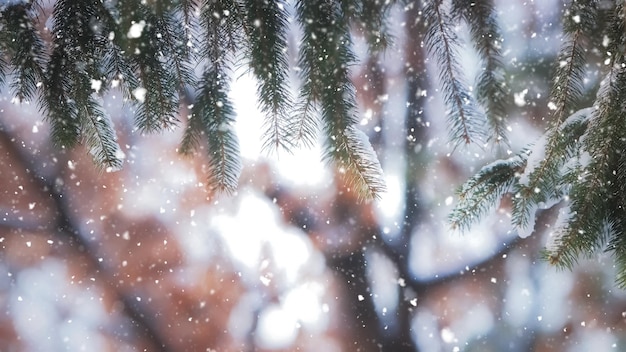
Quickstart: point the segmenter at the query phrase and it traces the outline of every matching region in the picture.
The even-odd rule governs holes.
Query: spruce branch
[[[55,3],[53,14],[53,49],[48,63],[44,80],[44,93],[40,100],[40,104],[52,126],[52,136],[55,143],[62,146],[71,147],[79,142],[83,124],[89,119],[88,115],[93,111],[90,97],[92,93],[91,80],[103,77],[102,62],[106,48],[107,40],[100,31],[101,27],[94,23],[97,18],[101,18],[101,3],[97,1],[60,0]]]
[[[220,2],[208,1],[203,4],[203,9],[200,15],[200,23],[206,37],[200,49],[202,55],[208,59],[206,63],[199,90],[192,108],[192,114],[189,118],[180,148],[182,154],[189,154],[201,145],[200,138],[204,138],[209,159],[208,172],[208,185],[212,192],[232,192],[236,190],[238,180],[242,167],[240,158],[238,141],[233,129],[235,118],[234,109],[228,97],[228,82],[229,78],[226,72],[233,54],[241,45],[243,25],[240,20],[243,13],[241,5],[234,1],[224,1]]]
[[[288,66],[286,40],[287,20],[286,4],[277,0],[268,1],[246,0],[245,5],[247,12],[244,26],[247,37],[247,54],[250,67],[257,79],[257,89],[261,110],[266,116],[264,124],[264,133],[265,139],[262,146],[263,150],[276,151],[280,149],[291,150],[293,146],[289,135],[288,116],[287,112],[291,109],[291,99],[288,89]]]
[[[457,148],[461,143],[469,144],[475,142],[482,142],[484,138],[484,117],[477,111],[475,101],[464,81],[461,67],[458,61],[459,40],[453,29],[453,23],[451,15],[445,11],[443,0],[427,1],[424,10],[424,16],[429,25],[426,35],[426,47],[429,53],[434,55],[439,65],[439,78],[443,90],[445,103],[448,109],[448,119],[450,127],[450,140]]]
[[[178,91],[183,88],[191,77],[190,71],[185,68],[188,58],[182,28],[177,24],[169,13],[162,8],[153,8],[137,0],[124,0],[118,2],[118,9],[121,16],[120,22],[125,39],[122,45],[134,68],[138,73],[137,87],[133,89],[132,96],[138,105],[135,115],[135,123],[139,130],[150,133],[174,127],[178,121],[177,117],[179,100]]]
[[[215,65],[222,66],[226,65],[227,53],[233,53],[241,48],[243,31],[244,33],[243,20],[245,12],[243,5],[236,0],[228,0],[220,1],[204,0],[201,7],[200,18],[200,25],[204,36],[202,45],[200,49],[201,56],[205,58]]]
[[[319,131],[319,110],[317,105],[311,96],[305,96],[304,91],[298,98],[298,102],[295,108],[296,113],[292,115],[288,122],[288,134],[291,139],[291,143],[296,147],[310,147],[314,146],[317,140],[317,135]]]
[[[486,113],[488,128],[489,126],[487,141],[498,143],[508,144],[506,125],[506,115],[507,95],[501,49],[502,36],[497,21],[495,8],[492,0],[481,0],[470,2],[462,0],[452,0],[452,14],[456,17],[462,17],[469,26],[471,37],[475,48],[480,57],[483,66],[476,79],[476,93],[478,102],[484,107]]]
[[[93,95],[87,97],[87,101],[83,108],[85,109],[83,114],[87,119],[82,125],[81,133],[85,143],[88,147],[96,165],[105,167],[107,172],[119,170],[122,166],[123,160],[123,154],[117,142],[117,139],[113,125],[110,119],[103,111],[100,104]]]
[[[166,11],[160,18],[156,25],[157,37],[159,36],[163,39],[162,43],[162,47],[159,48],[163,55],[166,62],[169,66],[174,68],[174,76],[179,94],[184,91],[189,86],[194,86],[196,82],[191,61],[193,54],[189,40],[188,27],[180,25],[180,20],[175,12],[171,11]]]
[[[553,246],[546,251],[545,257],[553,264],[570,268],[581,255],[590,255],[609,244],[606,249],[615,253],[617,263],[625,248],[617,246],[624,234],[623,222],[624,216],[624,196],[618,175],[626,138],[626,124],[623,120],[622,114],[626,92],[621,88],[626,82],[626,70],[621,61],[614,63],[606,78],[602,82],[594,105],[593,112],[587,131],[583,138],[583,147],[587,155],[585,163],[579,167],[580,171],[576,177],[577,182],[573,183],[569,194],[571,213],[571,219],[558,231]],[[619,270],[618,275],[618,283],[622,286],[625,271]]]
[[[357,7],[355,14],[357,30],[364,36],[368,44],[369,50],[373,53],[383,51],[389,46],[392,41],[391,35],[389,32],[387,20],[389,11],[393,5],[393,1],[363,0],[356,2],[355,7]]]
[[[189,156],[193,154],[196,150],[200,148],[201,137],[206,133],[204,130],[201,119],[192,113],[188,117],[187,122],[180,145],[178,150],[181,154]]]
[[[557,126],[581,98],[584,92],[583,83],[586,61],[584,52],[586,48],[584,41],[586,36],[593,35],[593,31],[596,25],[597,17],[596,1],[590,0],[571,1],[570,7],[565,12],[563,18],[564,42],[558,55],[556,68],[549,106],[553,111],[552,116],[552,125]]]
[[[564,23],[565,41],[558,56],[557,65],[549,106],[553,111],[550,131],[548,132],[542,157],[538,164],[525,171],[527,181],[521,182],[517,192],[514,204],[513,222],[519,229],[527,226],[534,209],[541,203],[546,203],[559,195],[554,192],[561,176],[560,167],[567,161],[566,157],[572,156],[563,149],[569,145],[564,143],[560,129],[563,120],[583,95],[583,83],[586,62],[584,54],[584,36],[591,33],[595,24],[596,12],[595,1],[573,1],[564,15]]]
[[[531,150],[526,167],[514,189],[515,195],[513,199],[512,218],[513,225],[519,229],[527,229],[534,221],[535,212],[538,207],[548,207],[559,201],[565,193],[563,178],[567,171],[565,167],[572,158],[578,154],[582,144],[581,139],[588,128],[589,121],[593,114],[593,108],[584,108],[569,116],[558,128],[548,130]]]
[[[125,102],[126,101],[131,101],[135,99],[133,94],[139,86],[139,80],[132,63],[126,56],[124,52],[119,45],[112,41],[103,59],[104,76],[105,84],[105,90],[109,85],[112,87],[119,87]]]
[[[321,118],[324,126],[323,130],[326,137],[324,159],[333,161],[341,173],[345,175],[350,188],[354,189],[362,199],[376,199],[384,189],[382,179],[382,170],[369,141],[360,134],[355,127],[357,123],[355,112],[356,100],[353,86],[350,80],[348,68],[354,61],[354,54],[350,51],[351,43],[348,20],[340,4],[334,1],[319,0],[315,1],[302,1],[296,3],[297,16],[302,26],[303,34],[299,62],[303,82],[302,97],[306,102],[302,105],[308,109],[310,102],[319,102]],[[316,17],[317,22],[310,21]],[[309,115],[302,118],[310,119]]]
[[[183,152],[187,152],[193,145],[198,143],[198,136],[205,134],[207,145],[207,152],[209,157],[208,174],[208,185],[213,192],[235,192],[242,166],[240,158],[238,141],[233,129],[234,127],[235,115],[233,107],[227,95],[228,90],[227,77],[224,73],[214,68],[209,67],[205,72],[197,98],[193,108],[193,113],[184,136],[182,148]]]
[[[29,4],[13,4],[6,7],[0,14],[0,48],[5,50],[10,58],[10,62],[14,72],[14,78],[10,86],[18,101],[25,101],[34,98],[38,86],[43,80],[43,70],[45,59],[45,50],[43,41],[35,26],[35,16]],[[0,86],[4,81],[4,73],[6,72],[7,64],[3,56],[0,60]]]
[[[3,47],[2,40],[3,40],[1,35],[0,38],[0,87],[4,86],[5,82],[5,77],[8,70],[8,64],[6,60],[5,59],[5,50]],[[0,31],[1,33],[2,26],[0,26]]]
[[[463,184],[458,192],[459,202],[451,212],[448,219],[453,230],[459,230],[464,231],[468,230],[473,223],[477,222],[487,213],[493,209],[506,193],[510,193],[517,182],[519,173],[523,170],[526,165],[527,154],[523,152],[505,160],[499,160],[485,166],[476,174]]]

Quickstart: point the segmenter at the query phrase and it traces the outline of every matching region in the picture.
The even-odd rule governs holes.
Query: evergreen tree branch
[[[354,95],[354,89],[350,81],[348,67],[354,62],[354,54],[350,51],[351,41],[348,22],[340,3],[326,0],[308,1],[297,1],[296,8],[297,14],[303,30],[303,39],[301,53],[299,60],[303,81],[303,97],[308,101],[319,102],[326,140],[324,159],[333,161],[341,173],[345,175],[350,187],[363,199],[376,199],[385,188],[381,179],[382,169],[369,142],[355,127],[357,120],[355,114],[356,99]],[[317,22],[309,21],[312,17],[320,20]]]
[[[53,14],[54,24],[52,32],[54,45],[47,69],[47,74],[44,80],[44,94],[40,101],[42,109],[47,112],[47,117],[52,126],[52,137],[56,144],[67,147],[71,147],[79,141],[83,124],[87,122],[93,117],[89,114],[95,113],[94,102],[91,98],[93,80],[99,80],[104,77],[102,64],[108,41],[101,31],[103,26],[98,26],[97,19],[101,18],[103,7],[99,1],[60,0],[55,3]]]
[[[47,69],[47,73],[44,85],[45,89],[40,102],[41,107],[46,113],[46,119],[51,123],[51,136],[54,143],[59,146],[70,148],[77,144],[79,139],[81,124],[78,115],[75,101],[69,94],[72,87],[70,77],[66,72],[70,72],[61,47],[56,47],[53,51]]]
[[[201,119],[200,117],[193,114],[193,111],[188,117],[187,124],[178,150],[181,154],[189,156],[193,154],[200,146],[201,137],[205,134]]]
[[[103,56],[102,61],[103,81],[99,93],[103,94],[110,88],[118,88],[122,93],[124,102],[132,101],[135,99],[133,93],[139,86],[138,79],[135,66],[128,51],[129,47],[127,38],[127,32],[122,32],[122,20],[118,13],[118,8],[107,2],[103,2],[99,13],[102,29],[102,33],[106,34],[106,51]]]
[[[450,139],[456,147],[463,143],[481,142],[484,138],[484,119],[476,109],[476,104],[466,85],[463,81],[461,68],[458,62],[458,54],[459,40],[452,28],[452,17],[445,12],[444,5],[442,0],[427,1],[424,10],[424,16],[429,25],[425,39],[428,52],[435,56],[440,68],[439,77],[443,90],[445,103],[449,110]]]
[[[578,154],[581,147],[581,138],[588,129],[589,120],[593,114],[593,107],[580,110],[573,114],[557,128],[553,130],[548,130],[531,150],[526,167],[514,189],[515,196],[513,199],[512,222],[518,229],[532,232],[530,225],[534,224],[535,211],[541,206],[545,207],[550,206],[562,198],[566,192],[562,180],[566,172],[564,168],[573,157]],[[538,177],[539,172],[544,177]]]
[[[32,5],[19,3],[7,6],[0,14],[0,25],[2,29],[0,33],[0,47],[4,49],[11,58],[10,62],[14,72],[14,77],[11,88],[18,101],[26,101],[34,98],[38,86],[43,80],[43,70],[45,59],[45,49],[43,41],[35,26],[35,17],[31,9]],[[7,64],[3,57],[0,60],[0,85],[3,84]]]
[[[626,287],[626,243],[624,243],[626,193],[623,185],[625,168],[623,151],[626,146],[625,123],[622,115],[626,93],[622,87],[626,84],[626,70],[624,66],[624,54],[622,50],[624,43],[623,3],[615,7],[613,17],[604,36],[610,38],[608,47],[610,71],[600,86],[594,106],[593,116],[587,133],[584,137],[584,149],[587,154],[577,171],[569,180],[573,181],[569,197],[571,201],[569,217],[563,226],[557,231],[552,244],[544,253],[545,258],[557,266],[570,268],[581,255],[589,256],[602,247],[613,253],[617,270],[616,282],[621,287]]]
[[[138,0],[120,0],[117,5],[120,16],[119,21],[124,40],[122,47],[131,61],[134,69],[138,71],[138,85],[132,92],[133,99],[139,103],[135,115],[135,121],[138,128],[145,132],[154,132],[174,127],[177,123],[178,103],[178,91],[183,88],[191,78],[191,71],[187,68],[188,56],[183,29],[174,19],[172,14],[167,6],[159,6],[151,7]]]
[[[613,62],[613,67],[601,85],[593,110],[591,121],[583,142],[583,146],[588,155],[577,176],[578,182],[573,184],[569,193],[571,216],[565,225],[557,231],[553,245],[546,252],[545,256],[553,264],[564,267],[571,267],[581,255],[590,255],[610,242],[607,250],[614,252],[617,261],[624,248],[616,245],[624,235],[622,223],[624,216],[624,196],[621,192],[622,186],[618,184],[619,161],[623,154],[626,124],[623,120],[622,114],[626,92],[621,88],[626,82],[626,70],[623,66],[623,61]],[[623,278],[626,271],[619,270],[618,275]],[[622,279],[620,285],[625,283]]]
[[[290,108],[291,100],[288,91],[288,68],[286,39],[287,19],[286,4],[276,0],[268,1],[246,0],[245,5],[247,12],[244,28],[247,35],[247,55],[249,59],[249,65],[257,79],[257,89],[261,109],[266,115],[264,126],[264,133],[265,139],[262,146],[264,150],[292,149],[292,140],[289,135],[288,117],[287,113]]]
[[[185,90],[189,85],[193,86],[195,83],[195,78],[190,59],[192,55],[191,46],[188,38],[189,34],[186,27],[180,25],[180,20],[173,11],[168,11],[162,15],[157,27],[157,38],[160,32],[163,39],[163,46],[160,50],[167,53],[164,58],[170,67],[174,67],[175,79],[179,94]]]
[[[493,0],[481,0],[470,2],[462,0],[452,0],[452,12],[455,17],[462,17],[468,25],[474,46],[484,66],[476,78],[476,88],[477,100],[485,109],[489,128],[487,141],[498,143],[508,144],[506,125],[506,103],[507,95],[501,49],[502,36],[497,21]]]
[[[229,64],[230,56],[241,45],[243,25],[240,20],[243,13],[240,5],[235,1],[224,1],[218,2],[208,1],[203,4],[203,9],[200,16],[200,23],[206,36],[200,52],[207,60],[199,91],[192,108],[192,114],[188,121],[187,127],[181,143],[180,151],[185,154],[189,154],[200,145],[200,137],[204,136],[206,143],[209,158],[208,177],[208,184],[211,191],[220,192],[232,192],[236,190],[238,179],[242,168],[240,158],[238,141],[233,129],[235,118],[234,110],[228,96],[228,76],[225,71]]]
[[[90,152],[96,163],[96,165],[105,167],[107,172],[119,170],[122,166],[123,160],[123,154],[117,142],[117,139],[113,125],[109,117],[103,111],[100,104],[96,101],[94,96],[87,97],[87,103],[84,107],[85,110],[84,115],[87,119],[82,125],[82,134],[86,145],[90,148]]]
[[[224,72],[220,72],[214,68],[208,68],[205,73],[200,91],[193,108],[193,117],[189,128],[202,127],[202,132],[206,137],[207,149],[209,156],[208,185],[212,191],[223,192],[235,192],[238,180],[242,167],[240,158],[238,141],[233,129],[235,114],[231,103],[227,95],[228,87]],[[191,136],[186,135],[183,141],[196,138],[199,132],[188,130]],[[193,119],[199,119],[196,123]]]
[[[226,64],[227,54],[229,52],[233,53],[240,49],[242,41],[242,35],[244,31],[243,23],[243,19],[245,12],[238,0],[226,0],[220,1],[204,0],[201,7],[200,20],[200,24],[204,35],[203,44],[200,50],[201,55],[215,65],[222,66]]]
[[[562,148],[567,146],[563,141],[559,128],[564,118],[579,100],[583,94],[583,83],[586,62],[584,54],[584,35],[591,33],[595,24],[596,12],[595,3],[591,0],[572,2],[569,9],[564,14],[564,28],[566,39],[557,59],[557,67],[549,107],[553,110],[551,131],[549,131],[545,148],[537,165],[533,164],[524,172],[527,176],[525,183],[521,181],[514,204],[514,216],[513,221],[516,226],[522,228],[527,226],[534,209],[539,203],[548,202],[554,197],[553,191],[561,175],[559,171],[561,165],[568,160],[564,158],[564,152]]]
[[[586,62],[584,53],[585,49],[584,40],[586,35],[591,35],[596,25],[597,15],[596,2],[592,0],[571,1],[570,7],[565,12],[563,17],[564,43],[559,52],[551,95],[551,101],[549,106],[553,111],[552,115],[553,119],[552,126],[558,126],[564,118],[580,99],[583,94],[583,82]]]
[[[5,82],[5,77],[6,73],[8,70],[8,64],[4,58],[4,51],[0,45],[0,87],[4,86]]]
[[[296,108],[297,113],[292,116],[288,122],[288,134],[291,139],[291,143],[296,147],[300,146],[309,147],[314,146],[317,140],[316,138],[319,131],[319,113],[317,105],[311,96],[305,96],[304,90],[300,96]]]
[[[370,52],[377,52],[382,51],[387,48],[392,41],[391,35],[388,30],[388,24],[386,20],[389,12],[395,1],[362,0],[357,2],[358,9],[355,14],[357,29],[365,38],[368,44]]]
[[[477,222],[488,212],[493,209],[505,194],[512,191],[513,185],[517,183],[519,174],[526,165],[526,160],[527,154],[523,152],[505,160],[499,160],[483,167],[479,172],[463,184],[458,192],[459,198],[459,202],[452,211],[449,216],[449,220],[453,229],[468,230],[473,223]]]

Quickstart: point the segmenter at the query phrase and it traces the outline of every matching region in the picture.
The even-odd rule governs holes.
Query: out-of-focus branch
[[[407,287],[415,291],[418,295],[423,294],[426,290],[431,289],[436,286],[444,285],[456,280],[465,275],[465,271],[461,269],[449,272],[426,279],[418,279],[411,271],[408,262],[408,258],[383,239],[381,231],[377,237],[376,248],[380,249],[395,265],[398,271],[399,276],[403,279]],[[496,262],[504,259],[506,254],[513,250],[523,243],[529,241],[520,237],[515,237],[509,242],[502,245],[497,251],[481,260],[467,265],[472,270],[481,271],[482,268],[489,268],[497,265]]]
[[[69,245],[79,252],[88,260],[93,273],[97,273],[105,278],[100,282],[105,282],[108,290],[115,293],[123,304],[123,312],[133,322],[134,328],[142,334],[145,341],[154,345],[155,350],[167,352],[172,350],[162,337],[149,313],[145,312],[136,301],[119,291],[108,273],[107,269],[101,265],[97,258],[95,248],[83,237],[71,215],[71,210],[67,200],[62,191],[51,178],[46,178],[37,172],[37,168],[29,157],[23,151],[19,149],[4,125],[0,121],[0,142],[6,151],[15,158],[16,163],[13,167],[23,169],[29,175],[39,191],[43,193],[52,200],[56,220],[54,224],[43,227],[34,224],[30,224],[29,228],[33,227],[40,231],[45,228],[58,236],[67,238]],[[0,226],[6,227],[13,225],[17,228],[22,228],[21,223],[11,222],[2,222]]]

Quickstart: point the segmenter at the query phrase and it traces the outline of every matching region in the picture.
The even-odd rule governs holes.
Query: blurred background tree
[[[0,349],[4,351],[90,350],[319,351],[410,351],[457,350],[480,351],[553,351],[620,350],[624,345],[625,293],[613,285],[620,263],[620,182],[619,161],[621,128],[610,128],[621,110],[606,100],[621,91],[623,2],[501,1],[452,2],[282,1],[75,1],[44,2],[2,1],[0,71],[4,83],[0,105],[1,208]],[[595,216],[604,208],[606,229],[576,237],[584,246],[552,259],[585,260],[571,271],[556,271],[541,260],[541,248],[554,240],[559,224],[577,224],[570,213]],[[592,192],[574,177],[592,168],[604,175],[596,185],[605,192]],[[608,160],[585,164],[604,135]],[[583,259],[606,243],[618,261],[605,254]],[[522,193],[533,182],[553,182],[554,189],[538,184],[539,192]],[[449,213],[453,224],[470,232],[464,236],[450,235]],[[496,155],[513,158],[476,172]],[[455,203],[455,189],[470,177],[461,191],[466,197]],[[585,106],[598,106],[604,115],[586,110],[567,118]],[[549,165],[551,177],[532,176]],[[580,205],[604,207],[588,214]],[[183,157],[195,150],[205,151],[201,157]],[[494,185],[490,194],[474,185]],[[576,193],[608,200],[575,198]],[[485,217],[479,224],[468,227],[479,216]],[[461,211],[468,206],[477,208],[475,213]]]

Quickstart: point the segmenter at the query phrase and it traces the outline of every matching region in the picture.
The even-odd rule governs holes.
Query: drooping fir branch
[[[620,287],[626,287],[626,199],[626,154],[620,153],[617,160],[616,183],[618,196],[616,198],[616,205],[614,215],[611,219],[614,232],[610,238],[608,250],[613,252],[616,259],[617,273],[616,281]],[[618,141],[620,150],[626,150],[626,145],[623,138]]]
[[[387,20],[389,12],[396,1],[362,0],[360,1],[354,1],[355,10],[353,15],[356,28],[359,33],[364,36],[371,52],[378,52],[382,51],[388,47],[392,40],[389,32]]]
[[[318,37],[319,34],[315,32],[314,17],[317,4],[311,4],[304,1],[297,1],[296,6],[298,21],[303,27],[302,47],[300,49],[297,68],[303,81],[303,85],[297,101],[297,113],[293,117],[289,124],[291,128],[290,134],[293,140],[293,144],[297,146],[306,145],[314,145],[316,141],[318,132],[317,107],[316,103],[320,101],[324,87],[322,85],[322,70],[316,63],[326,63],[325,59],[328,59],[328,55],[322,51],[316,41],[324,39]]]
[[[481,0],[469,2],[464,0],[452,0],[452,13],[456,16],[462,17],[469,26],[472,41],[482,62],[483,66],[476,80],[476,95],[479,102],[485,109],[488,126],[487,142],[508,144],[506,125],[506,115],[507,95],[501,49],[502,36],[497,21],[493,0]]]
[[[341,173],[345,175],[350,187],[363,199],[376,199],[384,189],[380,165],[369,142],[356,127],[357,121],[355,113],[356,98],[349,76],[349,67],[354,61],[354,56],[351,50],[351,39],[349,31],[349,22],[342,10],[341,2],[324,0],[310,1],[297,1],[296,7],[298,19],[302,26],[303,34],[299,62],[303,81],[302,96],[306,110],[309,103],[319,103],[323,129],[326,139],[324,158],[333,161]],[[305,119],[314,119],[310,116],[301,116]]]
[[[91,154],[95,161],[97,166],[105,166],[107,172],[119,170],[122,166],[124,156],[119,146],[113,124],[110,119],[102,109],[100,103],[95,95],[91,94],[87,99],[87,102],[84,107],[84,115],[87,119],[82,125],[81,132],[85,143],[89,149]]]
[[[0,86],[4,86],[6,73],[8,70],[8,64],[6,60],[5,59],[5,50],[1,44],[0,46]],[[0,32],[2,28],[2,26],[1,25],[0,28]]]
[[[588,36],[592,36],[597,23],[597,15],[596,0],[577,0],[571,2],[569,7],[563,15],[563,30],[564,34],[563,43],[557,59],[556,70],[550,100],[549,108],[552,110],[553,126],[558,126],[565,116],[567,116],[583,94],[583,82],[585,71],[584,66],[586,62],[584,53],[586,48],[585,42]]]
[[[464,80],[461,67],[458,61],[459,55],[459,39],[454,31],[452,18],[445,7],[443,0],[432,0],[425,3],[424,13],[425,19],[428,23],[428,29],[426,35],[426,45],[428,52],[435,56],[439,67],[439,79],[443,89],[444,101],[448,109],[448,119],[450,131],[450,138],[455,147],[463,143],[483,142],[484,136],[484,117],[477,111],[475,102]]]
[[[286,34],[287,28],[287,17],[286,4],[282,1],[273,0],[269,1],[245,0],[245,7],[247,12],[245,18],[245,31],[247,35],[247,55],[249,59],[249,65],[257,79],[257,90],[261,109],[265,114],[264,133],[265,139],[262,146],[264,150],[292,149],[292,141],[289,135],[289,122],[288,113],[291,109],[291,99],[288,88],[288,67]]]
[[[605,248],[614,254],[617,267],[617,284],[626,288],[626,242],[622,239],[626,236],[625,188],[619,182],[623,180],[625,169],[623,152],[626,147],[626,123],[623,118],[624,102],[626,98],[626,93],[623,88],[626,83],[626,70],[622,60],[614,63],[613,67],[601,85],[593,110],[593,114],[587,133],[584,137],[583,146],[586,153],[586,162],[578,168],[578,173],[569,193],[569,219],[564,226],[555,232],[552,245],[548,247],[545,256],[551,263],[565,267],[571,267],[579,257],[590,255],[600,249]]]
[[[43,68],[45,64],[44,44],[35,26],[35,12],[30,8],[37,5],[19,3],[6,6],[0,14],[0,37],[0,85],[4,84],[4,76],[7,69],[7,63],[4,59],[4,52],[10,57],[10,64],[13,68],[13,80],[10,85],[13,93],[19,102],[34,99],[38,85],[43,81]]]
[[[120,168],[122,161],[112,124],[108,117],[103,113],[102,108],[94,96],[94,82],[99,82],[104,76],[102,65],[108,43],[96,21],[102,17],[102,7],[100,1],[61,0],[56,2],[54,9],[53,48],[44,82],[44,93],[40,100],[41,106],[47,114],[47,119],[51,122],[53,140],[58,144],[70,148],[81,140],[87,143],[97,164],[109,168]]]
[[[181,0],[177,2],[178,8],[182,14],[184,21],[185,27],[190,28],[192,25],[192,18],[194,18],[194,12],[199,6],[199,0]]]
[[[523,152],[505,160],[499,160],[485,166],[476,174],[463,184],[458,193],[459,199],[458,203],[450,214],[448,219],[453,230],[467,231],[473,223],[478,222],[485,214],[494,209],[505,194],[512,192],[513,185],[517,183],[519,174],[526,165],[527,152]]]
[[[218,71],[207,69],[201,82],[201,87],[192,110],[192,116],[183,141],[182,150],[189,150],[185,145],[188,138],[197,138],[191,143],[199,143],[198,134],[204,137],[209,158],[208,173],[208,185],[213,192],[235,192],[242,167],[241,164],[238,141],[234,131],[234,125],[235,115],[233,107],[227,96],[228,88],[227,77]]]
[[[120,0],[117,4],[120,26],[122,34],[122,46],[134,69],[138,74],[137,87],[132,90],[133,98],[139,103],[135,114],[135,121],[138,129],[144,132],[155,132],[165,129],[174,127],[178,121],[177,117],[178,107],[178,90],[183,88],[191,76],[187,66],[188,59],[183,28],[173,17],[174,15],[168,7],[159,6],[159,1],[152,6],[139,0]]]
[[[553,88],[551,94],[549,106],[553,111],[552,116],[551,127],[547,135],[547,140],[539,158],[535,158],[538,163],[531,163],[529,168],[525,171],[526,176],[524,182],[520,182],[513,205],[513,224],[519,228],[527,228],[530,222],[530,217],[534,215],[533,209],[540,203],[548,203],[554,196],[554,187],[558,184],[560,177],[559,170],[561,165],[566,161],[560,134],[559,127],[564,118],[568,115],[583,94],[583,81],[586,61],[584,54],[584,36],[591,33],[595,24],[596,13],[595,2],[590,0],[572,2],[564,15],[564,23],[565,41],[558,56]]]
[[[242,41],[243,24],[241,20],[242,9],[237,1],[223,1],[219,2],[209,1],[203,4],[202,11],[200,15],[200,25],[205,35],[200,49],[202,57],[206,58],[203,76],[181,144],[180,151],[185,154],[190,154],[204,142],[209,159],[208,175],[208,184],[212,191],[235,192],[241,170],[241,164],[238,141],[233,129],[235,117],[234,109],[228,97],[228,78],[227,71],[232,57]]]
[[[466,230],[474,223],[478,222],[486,213],[495,207],[505,194],[512,194],[514,203],[518,195],[519,183],[525,182],[523,171],[531,164],[536,162],[535,158],[542,152],[548,135],[544,135],[541,140],[529,150],[525,150],[509,159],[496,161],[484,167],[475,175],[463,184],[458,193],[459,201],[449,216],[449,220],[453,229]],[[559,200],[567,194],[569,186],[565,175],[571,172],[570,168],[571,160],[580,153],[581,145],[581,138],[588,129],[588,125],[593,109],[587,108],[579,111],[572,115],[559,127],[557,145],[563,152],[559,159],[552,159],[549,166],[553,172],[560,175],[559,181],[551,186],[550,200],[554,202]],[[533,221],[536,208],[532,208],[526,216]],[[514,208],[512,214],[514,222],[519,210]]]
[[[581,137],[588,128],[588,124],[592,114],[592,108],[584,108],[568,117],[556,130],[548,130],[531,149],[525,170],[519,176],[519,182],[515,185],[513,190],[514,194],[512,208],[512,223],[524,237],[528,235],[533,231],[536,211],[541,208],[548,208],[557,203],[566,195],[568,184],[563,180],[569,171],[567,168],[572,159],[578,154],[581,147]],[[539,166],[545,177],[533,179],[533,174]],[[529,184],[533,184],[533,188],[529,188]]]

